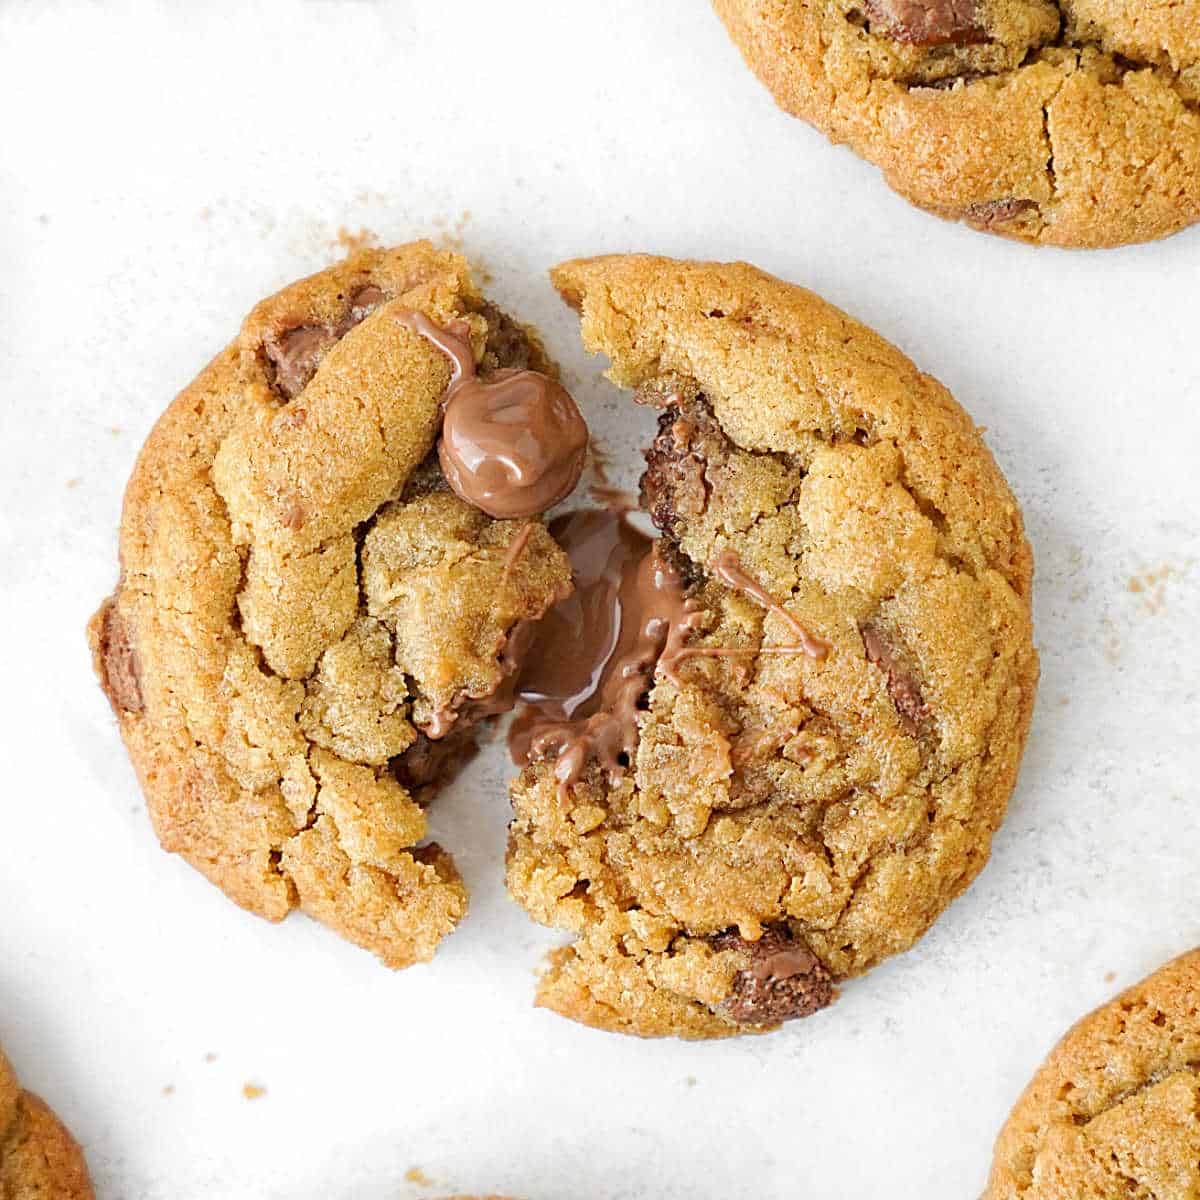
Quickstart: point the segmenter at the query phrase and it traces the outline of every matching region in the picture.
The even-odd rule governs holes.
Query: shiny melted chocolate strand
[[[986,43],[990,38],[981,21],[977,0],[866,0],[864,10],[870,22],[872,33],[911,45],[923,47],[950,44],[962,45]]]
[[[877,626],[866,623],[860,631],[867,659],[885,673],[888,690],[902,725],[906,732],[915,737],[919,734],[921,723],[929,713],[917,681],[897,658],[893,649]]]
[[[282,398],[289,401],[301,392],[311,380],[321,360],[331,347],[387,299],[382,290],[374,285],[367,285],[356,291],[351,297],[346,315],[335,325],[299,326],[283,332],[264,342],[264,350],[270,364],[271,383]]]
[[[808,1016],[829,1005],[835,997],[833,982],[828,970],[803,942],[795,939],[785,928],[767,928],[757,942],[751,942],[731,930],[714,936],[710,943],[717,951],[736,950],[749,956],[750,966],[736,975],[730,992],[721,1005],[736,1022],[748,1024],[767,1024]]]
[[[663,553],[664,542],[651,540],[618,512],[598,510],[568,514],[551,522],[550,531],[570,556],[576,587],[571,596],[555,605],[528,635],[514,689],[523,704],[509,734],[510,752],[518,765],[554,757],[560,797],[564,798],[593,758],[614,782],[633,761],[639,738],[638,712],[657,670],[676,681],[683,661],[700,656],[753,658],[766,653],[803,654],[823,660],[830,647],[813,636],[741,567],[732,551],[718,555],[711,568],[718,579],[781,616],[796,637],[796,644],[753,648],[685,645],[703,617],[698,602],[688,597],[679,571]]]
[[[588,428],[567,390],[546,375],[530,370],[501,369],[482,381],[478,376],[465,322],[442,329],[421,312],[397,312],[396,319],[432,343],[452,361],[451,381],[445,395],[442,436],[438,444],[438,458],[447,481],[456,495],[493,517],[509,519],[533,516],[567,498],[582,474],[588,443]]]
[[[788,628],[796,639],[796,647],[777,647],[781,650],[790,649],[799,650],[818,660],[823,660],[829,653],[829,644],[813,635],[765,589],[755,579],[745,572],[735,551],[725,550],[718,554],[711,565],[712,574],[725,585],[753,600],[767,611],[777,616]]]

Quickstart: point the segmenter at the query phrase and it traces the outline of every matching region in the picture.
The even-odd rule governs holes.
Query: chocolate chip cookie
[[[1073,247],[1097,247],[1149,240],[1175,232],[1200,218],[1200,0],[1160,4],[1145,0],[714,0],[717,11],[751,68],[786,111],[803,118],[881,168],[889,184],[916,205],[987,231],[1032,242]]]
[[[535,335],[483,299],[462,257],[418,243],[392,250],[363,252],[260,303],[237,337],[169,407],[149,436],[127,488],[120,533],[120,581],[88,627],[95,665],[141,782],[158,836],[246,909],[276,921],[297,907],[398,968],[428,957],[466,911],[467,892],[447,852],[423,841],[427,821],[421,805],[473,748],[476,723],[487,716],[510,671],[508,637],[570,590],[569,561],[544,528],[539,511],[565,497],[580,476],[588,431]]]
[[[5,1200],[91,1200],[93,1193],[82,1151],[77,1143],[51,1110],[40,1098],[21,1088],[4,1054],[0,1050],[0,1196]]]
[[[619,256],[564,263],[551,276],[564,299],[581,312],[584,345],[611,360],[610,378],[661,413],[640,487],[657,539],[622,514],[570,513],[551,527],[571,556],[577,588],[538,624],[517,689],[526,702],[513,727],[513,750],[526,765],[513,786],[507,886],[535,919],[576,935],[554,955],[539,985],[538,1002],[579,1022],[626,1033],[702,1038],[756,1032],[827,1007],[840,984],[912,945],[982,868],[1013,787],[1033,705],[1038,666],[1031,635],[1031,557],[1017,504],[971,420],[944,389],[878,336],[814,295],[747,266]]]
[[[997,1142],[993,1167],[984,1200],[1114,1200],[1132,1196],[1145,1200],[1169,1200],[1200,1195],[1200,949],[1176,959],[1079,1022],[1055,1047],[1016,1105]]]

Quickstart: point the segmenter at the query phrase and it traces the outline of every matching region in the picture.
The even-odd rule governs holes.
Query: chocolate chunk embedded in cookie
[[[748,267],[622,256],[564,263],[551,274],[562,295],[581,312],[585,346],[611,359],[610,377],[663,411],[642,482],[643,501],[661,536],[635,538],[592,515],[567,541],[580,589],[539,625],[540,661],[553,666],[530,684],[518,725],[525,768],[512,787],[508,888],[535,918],[577,936],[553,956],[538,990],[539,1003],[604,1030],[702,1038],[761,1031],[829,1005],[836,985],[913,944],[981,869],[1014,784],[1039,672],[1031,637],[1031,558],[1018,506],[970,419],[945,391],[882,339],[811,294]]]
[[[22,1090],[4,1054],[0,1050],[0,1196],[7,1200],[92,1200],[93,1193],[85,1161],[79,1145],[46,1104],[32,1093]]]
[[[990,1179],[982,1200],[1115,1200],[1126,1197],[1162,1200],[1200,1195],[1200,949],[1176,959],[1080,1021],[1060,1041],[1020,1098],[998,1139]]]
[[[1200,0],[1158,5],[1147,0],[912,0],[713,0],[717,11],[750,67],[784,109],[806,120],[880,167],[892,188],[927,210],[988,231],[1036,243],[1081,247],[1109,246],[1163,237],[1200,219]]]
[[[121,579],[88,629],[97,672],[113,707],[160,838],[250,911],[275,920],[298,907],[398,968],[428,957],[465,911],[467,894],[449,855],[424,839],[427,820],[420,805],[474,748],[473,728],[511,672],[508,639],[570,590],[569,563],[541,523],[539,510],[571,489],[587,432],[536,338],[481,297],[461,257],[418,243],[393,250],[363,252],[260,303],[237,337],[171,405],[148,438],[128,486],[121,527]],[[517,411],[554,429],[565,422],[575,435],[565,466],[537,440],[509,456],[492,428],[471,461],[510,520],[488,516],[470,488],[447,486],[436,452],[450,382],[466,372],[482,396],[517,393]]]

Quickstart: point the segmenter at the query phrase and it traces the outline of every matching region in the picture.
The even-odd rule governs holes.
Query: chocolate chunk
[[[1006,223],[1027,212],[1040,210],[1035,201],[1021,198],[1005,198],[996,200],[969,204],[963,211],[963,217],[968,223],[987,229]]]
[[[981,25],[977,0],[866,0],[865,8],[873,33],[916,46],[930,46],[946,44],[979,44],[989,40],[987,32]]]
[[[872,624],[862,626],[860,632],[868,661],[880,668],[886,675],[888,690],[899,716],[901,724],[910,735],[915,736],[919,733],[920,723],[929,713],[918,684],[911,673],[898,661],[893,650],[877,627]]]
[[[496,368],[535,369],[533,348],[526,330],[501,309],[491,303],[485,303],[479,311],[488,323],[488,332],[484,352],[484,363],[489,366],[494,361]]]
[[[322,357],[339,338],[334,330],[320,326],[303,326],[288,331],[263,346],[273,368],[272,384],[285,400],[290,400],[300,393],[312,378]]]
[[[736,950],[750,956],[750,966],[735,976],[732,989],[722,1005],[737,1022],[751,1024],[771,1023],[808,1016],[829,1005],[836,996],[829,971],[803,942],[796,939],[784,928],[768,928],[757,942],[750,942],[731,929],[711,938],[711,943],[717,951]]]
[[[343,334],[355,325],[359,323],[375,309],[385,302],[387,298],[384,292],[379,288],[373,285],[367,285],[356,292],[351,298],[349,317],[342,330]]]
[[[322,358],[334,344],[387,300],[386,294],[375,285],[365,285],[352,294],[345,316],[335,325],[301,326],[288,330],[265,342],[264,350],[271,365],[271,383],[285,400],[292,400],[310,382]]]
[[[137,653],[131,639],[131,632],[116,607],[114,600],[106,601],[101,615],[97,653],[97,663],[102,687],[117,715],[124,712],[137,713],[143,710],[144,704],[140,686],[140,670]]]
[[[394,777],[411,793],[417,794],[435,784],[440,787],[452,781],[478,752],[477,738],[479,730],[475,723],[460,715],[459,719],[447,735],[435,740],[420,730],[411,746],[393,762]]]
[[[648,466],[641,479],[641,504],[649,513],[656,527],[669,537],[676,536],[679,519],[698,516],[704,512],[708,499],[708,487],[705,476],[707,461],[696,424],[672,406],[660,414],[658,434],[644,456]]]

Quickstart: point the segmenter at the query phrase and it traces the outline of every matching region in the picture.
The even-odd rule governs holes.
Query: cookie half
[[[551,503],[583,465],[578,419],[535,335],[483,299],[462,257],[419,242],[392,250],[363,252],[258,304],[235,339],[170,406],[147,439],[126,492],[120,535],[121,581],[88,627],[95,665],[143,787],[157,835],[245,908],[276,921],[297,907],[398,968],[428,957],[466,911],[467,893],[448,853],[424,840],[426,820],[421,804],[474,747],[475,727],[506,680],[508,635],[570,590],[569,564],[529,504]],[[525,511],[520,519],[496,519],[449,487],[443,465],[453,410],[457,450],[480,451],[476,483],[496,500],[493,400],[524,419],[549,396],[552,406],[520,427],[556,429],[551,418],[567,413],[571,461],[548,452],[521,475],[529,494],[500,496],[503,511]]]
[[[0,1050],[0,1196],[7,1200],[92,1200],[93,1192],[82,1151],[70,1133],[41,1099],[21,1088],[4,1054]]]
[[[1174,960],[1080,1021],[1055,1047],[1018,1102],[997,1141],[991,1175],[983,1200],[1116,1200],[1127,1197],[1166,1200],[1200,1195],[1200,949]]]
[[[812,294],[743,264],[711,264],[617,255],[564,263],[551,274],[564,299],[581,312],[584,345],[611,360],[610,378],[662,412],[640,489],[660,536],[637,557],[577,529],[579,594],[587,596],[594,563],[635,559],[637,585],[623,575],[624,610],[644,625],[624,659],[609,658],[596,674],[633,679],[621,724],[566,693],[574,718],[527,731],[528,764],[514,784],[507,886],[536,920],[576,934],[541,978],[538,1003],[588,1025],[635,1034],[705,1038],[760,1031],[828,1005],[837,985],[912,945],[982,868],[1014,784],[1033,705],[1038,666],[1031,635],[1031,557],[1017,504],[971,420],[942,387],[881,338]],[[560,621],[553,610],[539,629],[552,637]],[[646,587],[656,588],[655,612],[642,605]]]
[[[987,231],[1032,242],[1072,247],[1098,247],[1150,240],[1176,232],[1200,218],[1200,0],[1160,4],[1144,0],[732,0],[713,0],[717,11],[750,67],[783,109],[806,120],[881,168],[889,185],[916,205]]]

